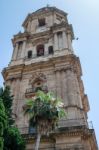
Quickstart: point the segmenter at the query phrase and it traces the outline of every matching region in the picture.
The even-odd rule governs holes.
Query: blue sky
[[[24,31],[23,30],[21,26],[27,14],[47,5],[48,4],[51,6],[55,6],[67,12],[69,21],[73,26],[74,30],[75,36],[79,38],[79,40],[75,40],[73,41],[73,45],[75,52],[76,55],[80,57],[81,65],[82,65],[83,75],[82,80],[83,78],[85,89],[85,93],[87,93],[89,100],[91,110],[88,114],[89,118],[93,123],[95,130],[98,142],[99,144],[99,126],[98,128],[99,121],[98,117],[99,111],[99,70],[99,19],[99,0],[7,0],[0,0],[0,31],[0,72],[1,72],[3,68],[7,66],[10,61],[12,53],[13,48],[12,47],[11,40],[14,34],[16,34],[20,31]],[[3,83],[3,79],[1,75],[0,74],[0,85],[1,87]]]

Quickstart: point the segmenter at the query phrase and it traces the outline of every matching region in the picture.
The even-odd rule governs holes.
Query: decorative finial
[[[50,5],[48,3],[46,7],[50,7]]]

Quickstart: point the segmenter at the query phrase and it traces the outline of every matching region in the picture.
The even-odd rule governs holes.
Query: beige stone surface
[[[28,135],[28,129],[29,125],[28,122],[28,118],[23,115],[23,108],[25,101],[27,97],[32,97],[34,93],[33,90],[37,87],[39,79],[42,87],[47,89],[52,92],[63,100],[67,114],[67,117],[60,121],[58,130],[50,134],[50,137],[42,137],[40,145],[40,149],[53,150],[97,150],[97,146],[95,137],[94,130],[89,128],[87,118],[87,113],[89,110],[89,105],[87,96],[84,92],[83,82],[81,79],[82,72],[80,64],[79,58],[74,54],[72,46],[72,41],[74,37],[72,26],[68,23],[67,18],[67,14],[59,9],[52,7],[47,7],[31,14],[27,17],[23,24],[25,31],[14,36],[13,41],[12,39],[13,45],[13,53],[11,61],[8,67],[3,70],[3,75],[5,82],[5,84],[11,86],[11,91],[14,96],[13,107],[13,113],[15,114],[16,118],[15,117],[16,124],[27,141],[27,150],[32,150],[33,148],[34,135]],[[44,45],[44,55],[39,57],[37,55],[37,47],[40,43]],[[38,18],[45,18],[46,23],[45,26],[39,27],[38,22]],[[48,49],[49,46],[53,46],[53,54],[49,54]],[[28,51],[32,50],[32,57],[28,59]],[[18,48],[21,40],[22,45],[21,49]]]

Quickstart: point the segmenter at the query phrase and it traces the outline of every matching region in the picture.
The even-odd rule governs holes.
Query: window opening
[[[22,49],[23,41],[19,41],[21,42],[18,42],[18,49]]]
[[[43,56],[44,54],[44,45],[38,45],[37,48],[37,56]]]
[[[42,91],[42,87],[36,87],[35,92],[40,91],[38,90]]]
[[[49,54],[53,54],[54,53],[53,48],[53,46],[49,46],[48,49]]]
[[[32,51],[28,51],[28,58],[32,58]]]
[[[29,126],[29,131],[28,129],[29,134],[33,134],[36,133],[36,128],[32,126]]]
[[[38,19],[39,27],[45,26],[45,18],[40,18],[42,19]]]

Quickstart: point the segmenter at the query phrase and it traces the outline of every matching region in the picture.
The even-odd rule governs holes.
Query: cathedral
[[[45,92],[53,92],[56,97],[60,97],[63,101],[67,115],[66,118],[60,120],[58,124],[58,129],[52,132],[51,132],[49,136],[42,136],[40,144],[40,150],[98,150],[98,148],[94,129],[89,123],[87,114],[90,109],[88,98],[84,91],[84,87],[82,79],[82,70],[79,58],[75,54],[72,45],[72,40],[74,40],[74,34],[72,25],[68,21],[67,17],[67,13],[55,7],[51,7],[47,6],[36,11],[30,14],[28,14],[22,25],[24,29],[23,33],[20,32],[14,36],[12,40],[13,48],[13,52],[11,60],[8,66],[2,72],[4,79],[6,85],[10,86],[12,94],[14,95],[13,108],[13,117],[14,115],[16,125],[19,129],[22,135],[26,141],[26,150],[32,150],[35,142],[36,130],[30,127],[28,122],[28,118],[24,116],[23,112],[23,108],[27,99],[32,98],[37,90],[41,90]]]

